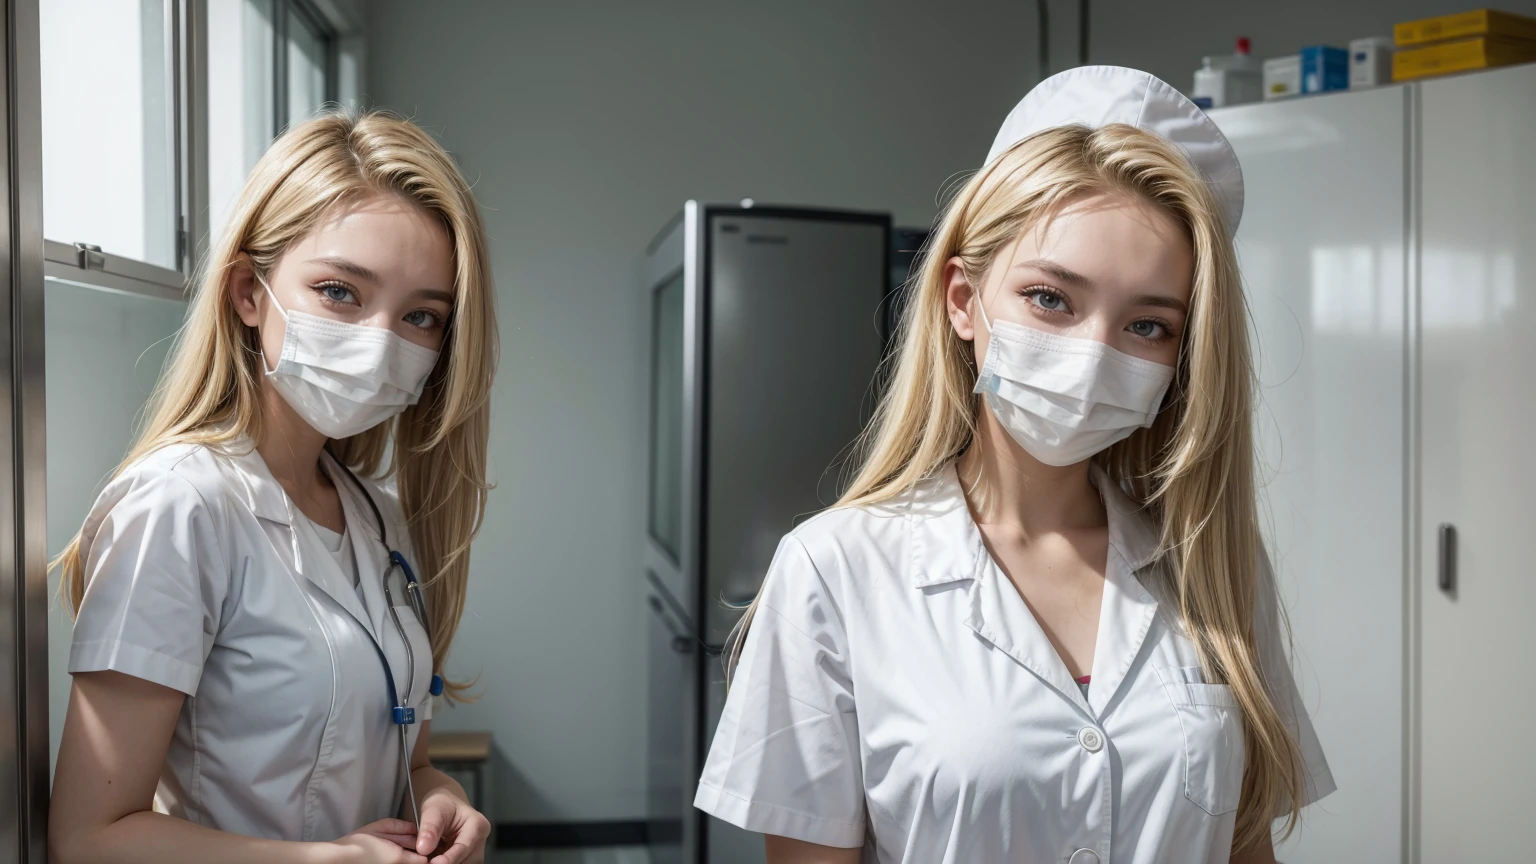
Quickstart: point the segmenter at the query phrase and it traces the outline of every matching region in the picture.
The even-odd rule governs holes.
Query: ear
[[[962,263],[957,256],[946,262],[943,276],[945,287],[946,304],[949,319],[956,333],[962,340],[973,341],[976,336],[976,327],[972,315],[977,294],[966,277]]]
[[[257,296],[263,293],[260,282],[255,277],[254,266],[249,257],[242,253],[234,260],[226,271],[224,283],[225,291],[231,303],[244,324],[255,329],[260,323],[260,302]]]

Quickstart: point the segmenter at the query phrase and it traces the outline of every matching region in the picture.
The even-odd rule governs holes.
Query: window
[[[40,3],[44,225],[49,261],[135,280],[174,285],[180,281],[186,251],[179,198],[186,184],[177,133],[180,103],[178,66],[184,53],[177,19],[166,0],[70,0]]]
[[[273,13],[273,0],[208,0],[208,115],[209,195],[208,214],[211,236],[218,236],[248,175],[275,135],[275,93],[276,85]]]
[[[293,0],[208,0],[209,168],[208,214],[211,236],[218,237],[250,172],[273,139],[286,127],[308,118],[325,105],[338,99],[337,65],[349,59],[341,55],[338,31],[311,5]]]
[[[684,446],[684,279],[679,271],[653,290],[652,309],[652,377],[650,491],[649,523],[651,535],[676,565],[681,561],[683,454]]]
[[[309,118],[328,102],[334,101],[334,95],[331,91],[335,76],[332,70],[334,61],[333,36],[316,15],[301,4],[290,4],[285,19],[286,74],[287,78],[286,125],[290,126]]]
[[[340,98],[354,98],[360,57],[361,3],[350,0],[47,0],[39,4],[41,42],[44,218],[47,277],[77,285],[180,299],[198,256],[221,230],[251,169],[277,133]]]

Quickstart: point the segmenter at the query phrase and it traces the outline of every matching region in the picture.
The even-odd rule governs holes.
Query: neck
[[[959,459],[957,468],[964,487],[982,490],[983,509],[972,503],[978,523],[1017,529],[1027,537],[1073,529],[1102,526],[1106,518],[1102,499],[1091,482],[1089,460],[1060,467],[1044,464],[1022,448],[983,404],[979,413],[976,438]]]
[[[263,414],[255,446],[272,475],[296,502],[308,500],[316,488],[327,483],[320,461],[322,451],[328,439],[299,416],[281,395],[263,382],[262,392]]]

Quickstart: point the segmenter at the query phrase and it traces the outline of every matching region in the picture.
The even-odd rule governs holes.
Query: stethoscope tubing
[[[376,519],[381,540],[388,554],[388,561],[382,581],[390,619],[405,649],[407,661],[406,691],[402,697],[398,692],[392,669],[380,643],[372,634],[368,634],[382,665],[391,705],[391,721],[397,729],[405,777],[406,795],[415,824],[420,825],[419,806],[415,795],[407,730],[415,721],[415,710],[411,705],[411,691],[415,678],[416,655],[401,620],[390,581],[393,569],[400,568],[406,583],[406,600],[430,640],[430,629],[420,583],[403,554],[390,546],[385,521],[375,501],[350,468],[338,459],[337,463],[362,493]],[[434,673],[429,689],[432,697],[442,692],[442,678]]]

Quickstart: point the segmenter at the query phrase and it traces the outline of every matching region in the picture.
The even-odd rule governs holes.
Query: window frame
[[[206,215],[199,226],[197,200],[207,197],[206,136],[200,131],[206,108],[206,41],[205,0],[164,0],[166,11],[165,22],[167,103],[170,109],[168,135],[172,148],[172,199],[176,204],[172,219],[175,268],[164,267],[127,256],[102,251],[84,239],[65,241],[45,239],[44,261],[45,277],[80,285],[160,297],[182,298],[195,258],[191,238],[206,235]]]
[[[325,81],[322,104],[338,102],[339,34],[319,8],[306,0],[273,0],[273,68],[274,74],[273,105],[273,121],[274,137],[290,125],[288,57],[290,22],[297,19],[320,38],[323,55],[323,74]]]
[[[186,300],[198,265],[207,253],[210,229],[210,200],[208,138],[207,0],[164,0],[166,11],[167,77],[170,135],[172,147],[174,269],[99,249],[86,238],[46,238],[44,244],[44,278],[85,287],[163,299]],[[340,102],[340,65],[345,29],[360,29],[355,22],[346,21],[332,3],[321,4],[310,0],[272,0],[273,106],[269,136],[275,139],[288,125],[288,37],[290,21],[296,18],[322,38],[326,103]]]

